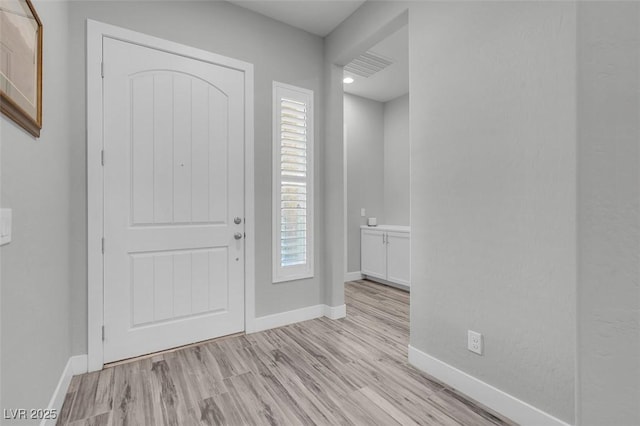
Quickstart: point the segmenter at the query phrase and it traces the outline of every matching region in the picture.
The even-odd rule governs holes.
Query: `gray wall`
[[[411,303],[411,345],[570,423],[574,417],[576,262],[575,6],[569,3],[503,2],[374,2],[365,4],[327,38],[326,58],[341,64],[378,41],[409,7],[411,150],[412,285]],[[485,354],[481,358],[466,350],[466,329],[477,330],[485,335]]]
[[[110,2],[71,2],[70,29],[72,55],[71,62],[72,86],[72,116],[84,118],[85,104],[84,68],[85,56],[85,20],[88,18],[120,26],[249,62],[255,65],[255,138],[256,248],[256,315],[261,316],[317,304],[322,301],[322,281],[323,213],[321,200],[322,189],[318,178],[316,182],[316,275],[314,279],[284,283],[272,284],[271,233],[271,195],[272,145],[271,120],[272,84],[273,80],[311,89],[315,91],[316,147],[322,147],[321,99],[323,42],[321,38],[291,27],[225,2]],[[72,229],[73,241],[72,298],[74,353],[86,353],[86,231],[85,146],[84,142],[85,122],[81,118],[72,125]],[[322,155],[318,152],[316,169],[319,178],[322,169]]]
[[[636,2],[583,2],[578,5],[578,279],[578,389],[579,395],[578,418],[581,425],[640,425],[640,269],[638,256],[640,249],[640,4]]]
[[[504,2],[492,3],[457,2],[412,5],[410,13],[411,101],[411,194],[412,244],[411,345],[563,420],[573,422],[574,415],[575,323],[576,283],[576,209],[575,4],[566,3]],[[480,357],[466,350],[467,329],[484,333],[485,355]]]
[[[71,146],[69,139],[67,5],[37,0],[34,4],[44,25],[43,90],[43,107],[44,125],[40,139],[35,139],[4,116],[0,116],[1,166],[0,190],[3,207],[13,208],[13,241],[0,249],[2,263],[0,281],[2,296],[1,322],[2,348],[0,371],[2,376],[1,386],[2,402],[0,408],[46,408],[71,353],[69,293],[70,237],[70,167],[69,153]],[[38,424],[38,422],[21,420],[11,424]]]
[[[360,271],[360,226],[366,224],[367,217],[376,217],[379,223],[386,223],[384,213],[384,167],[385,163],[384,154],[384,103],[344,93],[344,116],[346,132],[347,170],[347,272]],[[366,216],[361,218],[361,208],[366,208]]]
[[[323,91],[324,109],[324,143],[321,148],[321,152],[324,162],[322,172],[322,178],[324,225],[324,276],[323,299],[324,303],[330,306],[339,306],[344,304],[344,278],[346,269],[345,236],[345,210],[346,206],[345,187],[345,147],[343,143],[343,111],[344,107],[343,92],[343,71],[341,67],[334,64],[325,44],[323,63],[324,81]]]
[[[410,149],[409,126],[409,93],[384,103],[384,213],[385,223],[396,225],[410,225],[409,214],[410,184]]]

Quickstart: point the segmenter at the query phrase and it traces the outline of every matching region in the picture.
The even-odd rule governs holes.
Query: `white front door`
[[[104,182],[104,359],[106,363],[225,335],[244,330],[244,118],[244,73],[227,67],[105,37],[103,46]]]

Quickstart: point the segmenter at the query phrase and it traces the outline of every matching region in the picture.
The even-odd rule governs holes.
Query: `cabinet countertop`
[[[362,224],[361,229],[376,230],[380,231],[401,232],[410,232],[410,226],[394,225],[385,225],[371,226],[363,225]]]

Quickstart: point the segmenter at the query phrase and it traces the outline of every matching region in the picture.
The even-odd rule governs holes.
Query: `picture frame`
[[[33,5],[31,0],[0,0],[0,111],[35,137],[39,137],[42,126],[42,61],[43,25]]]

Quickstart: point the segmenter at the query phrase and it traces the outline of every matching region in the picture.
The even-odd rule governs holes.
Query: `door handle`
[[[243,234],[239,232],[235,232],[237,233],[234,233],[234,237],[237,241],[238,240],[242,239],[243,235]]]

